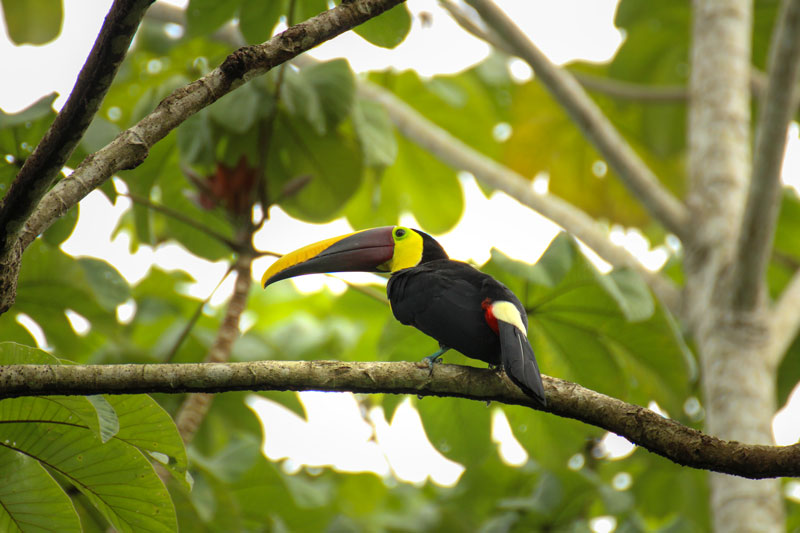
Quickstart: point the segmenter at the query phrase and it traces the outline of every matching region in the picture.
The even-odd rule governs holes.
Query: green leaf
[[[353,140],[340,134],[317,135],[300,124],[286,119],[280,122],[287,134],[274,137],[270,149],[267,165],[271,198],[278,198],[285,183],[296,176],[307,175],[313,177],[308,185],[291,197],[283,199],[280,204],[290,215],[311,222],[324,222],[335,218],[358,187],[362,176],[362,165],[359,151]]]
[[[58,94],[54,92],[44,96],[23,110],[16,113],[7,114],[0,109],[0,129],[4,129],[23,125],[28,122],[33,122],[45,118],[51,118],[54,114],[53,107],[53,103],[58,96]]]
[[[327,10],[328,8],[326,0],[294,0],[295,4],[295,11],[293,19],[289,23],[296,24],[302,22],[319,14]]]
[[[81,523],[69,497],[39,462],[21,453],[16,452],[4,446],[0,446],[0,521],[0,530],[6,532],[49,531],[54,532],[82,532]]]
[[[167,491],[151,466],[139,451],[115,439],[102,444],[86,429],[76,427],[70,422],[69,411],[53,407],[52,403],[40,398],[15,398],[0,401],[0,419],[7,421],[0,428],[0,441],[7,442],[7,447],[31,457],[58,472],[86,496],[114,527],[123,531],[172,531],[175,527],[175,514]]]
[[[118,305],[126,301],[130,296],[130,288],[127,282],[114,267],[104,261],[92,258],[79,258],[78,263],[83,269],[86,275],[87,282],[93,291],[99,304],[109,311],[113,311]]]
[[[235,1],[227,2],[221,2],[214,0],[190,0],[186,10],[187,32],[190,37],[194,37],[209,34],[221,26],[226,22],[233,18],[239,3]]]
[[[585,386],[645,405],[653,399],[676,416],[682,412],[682,405],[688,392],[687,383],[696,376],[695,363],[672,318],[629,271],[602,276],[579,251],[572,239],[563,234],[557,237],[536,265],[527,267],[493,250],[492,261],[483,268],[508,285],[522,300],[529,313],[529,337],[544,372],[575,381]]]
[[[7,31],[10,38],[16,45],[28,44],[39,45],[44,44],[56,38],[60,33],[63,20],[63,11],[62,0],[27,0],[22,2],[14,0],[2,0],[2,4]]]
[[[416,401],[415,405],[422,419],[425,431],[430,441],[437,450],[448,458],[468,466],[480,464],[485,457],[495,453],[494,445],[491,441],[490,408],[482,403],[456,398],[431,398]]]
[[[411,28],[411,17],[406,4],[400,4],[378,16],[373,18],[358,26],[353,30],[359,35],[366,40],[374,45],[386,48],[394,48],[404,40]]]
[[[240,135],[245,134],[251,128],[258,117],[262,99],[260,93],[250,84],[245,84],[219,99],[209,107],[209,114],[212,120],[227,131]]]
[[[27,108],[17,113],[6,113],[0,110],[0,154],[4,155],[0,159],[0,193],[4,194],[26,160],[47,130],[54,119],[56,114],[52,108],[52,104],[56,97],[57,93],[52,93],[41,98]]]
[[[116,395],[105,397],[117,414],[120,428],[115,438],[151,455],[160,453],[167,458],[168,462],[158,461],[174,473],[177,480],[186,483],[185,474],[188,467],[188,461],[184,444],[174,422],[167,412],[152,397],[145,395]]]
[[[261,43],[267,40],[271,37],[273,30],[281,15],[286,9],[285,1],[281,0],[243,0],[240,7],[239,16],[239,27],[247,42],[252,44]]]
[[[324,135],[326,131],[326,121],[319,95],[309,83],[307,78],[303,74],[292,69],[283,69],[283,82],[281,86],[281,99],[290,114],[307,121],[317,135]]]
[[[149,396],[133,396],[89,397],[28,397],[0,400],[0,440],[9,449],[23,453],[63,476],[87,497],[98,510],[117,528],[123,531],[170,531],[174,529],[175,515],[168,493],[151,466],[137,448],[164,453],[175,459],[175,465],[186,471],[186,460],[182,442],[170,417]],[[0,343],[0,364],[53,364],[58,362],[45,352],[13,343]],[[115,417],[120,429],[115,432]]]
[[[177,130],[177,145],[180,155],[181,161],[190,165],[195,164],[210,165],[215,162],[215,145],[210,120],[210,110],[204,109],[191,116],[180,125]]]
[[[58,247],[62,243],[69,238],[73,231],[77,222],[79,210],[79,204],[70,209],[62,216],[57,219],[42,235],[43,240],[50,245],[54,247]]]
[[[86,396],[86,400],[96,409],[101,441],[104,443],[119,433],[120,427],[120,423],[115,410],[106,398],[100,395],[94,395],[90,396]]]
[[[302,70],[301,75],[308,85],[316,91],[321,110],[325,118],[325,131],[333,131],[345,117],[350,114],[355,98],[355,78],[346,59],[339,59],[315,64]]]
[[[364,159],[364,165],[383,168],[391,165],[396,161],[398,150],[398,145],[396,140],[394,127],[385,109],[379,103],[361,99],[356,99],[353,109],[353,124],[360,143]]]

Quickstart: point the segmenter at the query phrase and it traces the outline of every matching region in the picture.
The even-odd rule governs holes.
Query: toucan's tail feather
[[[498,319],[499,336],[501,345],[501,363],[508,376],[530,396],[539,402],[542,406],[546,406],[546,398],[540,372],[531,346],[526,336],[514,325]]]

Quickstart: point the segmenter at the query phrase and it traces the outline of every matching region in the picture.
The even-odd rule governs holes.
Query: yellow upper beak
[[[394,241],[392,235],[392,226],[356,232],[324,240],[304,247],[285,255],[272,264],[264,274],[261,281],[263,288],[274,282],[303,274],[351,271],[387,271],[386,267],[380,268],[393,258],[394,250]]]

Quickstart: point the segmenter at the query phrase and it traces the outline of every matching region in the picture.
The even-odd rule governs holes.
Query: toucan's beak
[[[272,264],[262,277],[261,286],[265,287],[277,281],[304,274],[352,271],[378,272],[391,270],[385,264],[392,259],[394,251],[394,242],[392,234],[393,226],[388,226],[353,233],[312,244],[285,255]]]

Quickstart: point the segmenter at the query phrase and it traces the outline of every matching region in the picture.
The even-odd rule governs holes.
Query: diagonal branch
[[[673,313],[680,313],[679,294],[673,284],[658,274],[648,270],[624,248],[614,245],[591,217],[579,209],[553,195],[536,193],[532,188],[530,181],[473,149],[429,121],[392,94],[366,82],[359,82],[358,87],[359,96],[381,103],[401,133],[452,167],[470,172],[480,181],[491,187],[501,190],[556,223],[574,235],[614,266],[632,268],[641,275],[657,295]]]
[[[71,94],[45,135],[31,155],[27,158],[0,206],[0,264],[8,256],[29,216],[51,185],[84,134],[101,104],[126,54],[132,39],[145,12],[153,0],[115,0],[105,19],[99,34],[87,59],[79,74]]]
[[[753,159],[752,177],[737,248],[738,260],[733,282],[733,303],[737,309],[751,310],[763,301],[765,272],[769,261],[780,204],[779,194],[781,185],[780,172],[786,146],[787,130],[795,109],[795,90],[800,74],[800,0],[784,0],[778,17],[777,27],[773,33],[769,56],[766,92],[759,115]]]
[[[683,238],[689,230],[688,213],[686,207],[659,183],[658,179],[613,126],[572,75],[552,64],[547,58],[498,7],[489,0],[469,0],[490,28],[497,34],[501,35],[518,56],[528,63],[545,86],[560,103],[582,131],[614,169],[624,183],[666,229]]]
[[[425,362],[260,361],[247,363],[83,365],[12,365],[0,367],[0,397],[63,395],[202,392],[209,393],[240,390],[295,390],[347,391],[368,393],[414,394],[420,396],[460,397],[484,402],[493,401],[536,408],[535,404],[502,373],[487,369],[456,365],[436,364],[432,373]],[[576,419],[621,435],[636,444],[681,465],[756,479],[800,475],[800,445],[782,447],[778,446],[751,445],[722,440],[663,417],[648,409],[630,404],[560,379],[543,376],[548,402],[547,411],[559,416]]]

